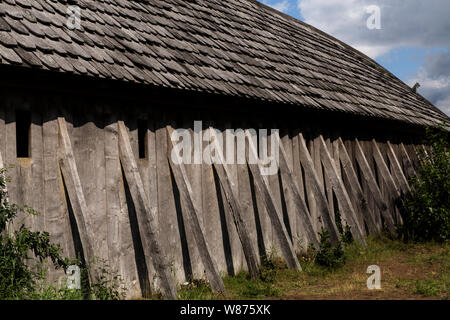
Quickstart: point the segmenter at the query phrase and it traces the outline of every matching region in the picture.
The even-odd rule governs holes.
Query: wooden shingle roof
[[[372,60],[343,43],[304,23],[287,16],[253,0],[15,0],[0,0],[0,63],[138,83],[257,99],[319,109],[340,111],[372,117],[388,118],[421,125],[437,124],[448,117],[402,82]],[[67,26],[67,6],[75,4],[81,8],[81,30],[70,30]]]

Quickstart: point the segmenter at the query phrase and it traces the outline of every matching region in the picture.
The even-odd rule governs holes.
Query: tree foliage
[[[420,162],[420,167],[416,175],[410,179],[411,193],[403,200],[402,213],[404,224],[399,228],[400,234],[405,241],[427,241],[431,240],[443,242],[449,239],[450,229],[450,159],[449,155],[450,139],[450,133],[444,129],[445,124],[439,128],[428,128],[426,134],[425,144],[431,147],[426,150],[418,150]]]
[[[45,259],[50,259],[56,268],[66,267],[68,263],[68,259],[63,259],[61,255],[61,249],[59,245],[55,245],[50,242],[50,235],[46,232],[35,232],[31,231],[23,224],[19,226],[12,231],[12,222],[21,212],[31,215],[38,215],[35,211],[28,207],[22,207],[9,203],[6,188],[5,170],[0,168],[0,299],[26,299],[34,292],[36,281],[40,275],[37,268],[33,268],[28,262],[33,259],[37,259],[37,261],[42,263]]]

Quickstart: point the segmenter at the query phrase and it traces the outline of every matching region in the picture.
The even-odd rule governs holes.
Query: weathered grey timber
[[[323,189],[322,184],[319,179],[316,173],[314,165],[308,150],[306,146],[306,142],[301,132],[299,134],[300,160],[305,171],[307,183],[311,188],[319,210],[322,214],[321,215],[323,225],[325,226],[330,234],[330,238],[332,242],[337,242],[339,239],[339,235],[335,221],[332,219],[332,215],[329,211],[328,205]]]
[[[256,188],[263,198],[268,213],[276,234],[276,236],[280,244],[282,253],[289,268],[294,269],[301,270],[300,264],[295,254],[285,226],[281,218],[282,216],[269,187],[266,177],[261,174],[261,166],[259,163],[259,159],[257,164],[252,164],[250,160],[250,153],[253,153],[255,159],[257,159],[257,149],[253,142],[252,136],[247,129],[245,132],[249,146],[249,151],[247,157],[247,162],[253,176],[255,182]]]
[[[61,157],[59,163],[70,200],[77,224],[84,253],[84,257],[87,263],[93,263],[95,258],[95,253],[92,244],[92,239],[89,238],[86,225],[86,219],[89,215],[87,206],[83,190],[74,156],[70,139],[68,134],[66,122],[64,118],[60,117],[57,120],[58,124],[60,141],[59,148]],[[97,273],[96,269],[90,268],[88,270],[90,281],[93,281],[96,277]]]
[[[163,253],[158,237],[157,227],[154,214],[148,207],[148,201],[133,153],[131,147],[127,129],[123,121],[118,122],[120,157],[128,184],[130,188],[130,192],[135,206],[143,244],[144,250],[148,264],[152,263],[161,282],[161,292],[163,296],[169,299],[177,299],[177,290],[167,261]]]
[[[354,210],[348,194],[345,188],[342,180],[339,176],[334,162],[329,153],[323,137],[320,135],[318,138],[319,147],[320,149],[321,159],[327,174],[338,200],[338,203],[342,213],[343,219],[345,219],[345,223],[351,227],[351,231],[355,238],[359,240],[362,244],[366,245],[365,237],[365,233],[362,228]]]
[[[249,231],[242,217],[242,211],[239,203],[238,196],[232,177],[221,150],[223,150],[223,146],[220,145],[215,135],[214,130],[211,126],[209,130],[211,138],[214,140],[216,155],[218,161],[213,161],[213,164],[217,171],[219,178],[231,210],[233,221],[243,248],[249,272],[252,278],[256,278],[259,274],[259,265],[255,248],[254,248],[249,236]]]
[[[293,170],[289,162],[288,164],[286,151],[281,141],[278,141],[280,148],[280,169],[282,177],[282,181],[286,184],[286,189],[291,192],[285,192],[285,197],[290,197],[290,201],[292,201],[295,209],[296,214],[301,218],[297,221],[300,223],[300,232],[305,234],[307,239],[309,243],[316,245],[318,244],[318,235],[314,230],[310,215],[303,196],[300,192],[300,189],[296,180],[294,180],[294,175]]]
[[[414,176],[416,174],[416,170],[414,169],[414,165],[412,160],[411,160],[410,156],[407,151],[405,145],[402,143],[399,144],[399,149],[401,154],[401,158],[405,167],[406,173],[408,177]]]
[[[410,188],[408,182],[404,174],[401,166],[399,161],[398,160],[391,143],[387,140],[387,152],[391,165],[393,173],[403,193],[407,194],[410,190]]]
[[[173,172],[175,180],[180,191],[181,195],[185,202],[186,210],[186,219],[191,228],[194,233],[194,238],[197,244],[202,261],[206,271],[206,274],[210,283],[212,290],[219,293],[225,293],[225,287],[219,273],[216,263],[213,259],[198,218],[198,214],[197,203],[194,201],[193,190],[188,178],[184,164],[178,154],[169,152],[169,154],[178,156],[177,160],[178,164],[174,164],[171,158],[168,160]],[[173,149],[174,145],[174,141],[172,139],[173,128],[170,126],[166,126],[168,137]]]
[[[367,201],[359,183],[358,178],[349,155],[341,138],[340,137],[336,140],[338,145],[336,147],[339,151],[339,158],[342,165],[343,170],[346,176],[349,181],[349,188],[352,195],[352,199],[355,201],[360,216],[362,216],[364,221],[368,226],[371,232],[375,232],[380,236],[382,229],[381,223],[377,223],[375,217],[375,212],[369,209]]]

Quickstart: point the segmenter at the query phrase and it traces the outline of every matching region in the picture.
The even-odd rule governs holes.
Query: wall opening
[[[148,125],[147,120],[140,119],[139,121],[138,119],[138,137],[139,157],[141,159],[146,159],[147,157],[147,137]]]
[[[16,110],[16,144],[17,158],[31,158],[31,112],[24,110]]]

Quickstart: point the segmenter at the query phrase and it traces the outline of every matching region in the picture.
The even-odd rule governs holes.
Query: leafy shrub
[[[260,270],[260,277],[261,281],[269,283],[273,283],[274,282],[277,271],[277,267],[275,259],[275,255],[274,251],[272,251],[262,257],[261,265]]]
[[[404,198],[402,208],[403,224],[399,229],[399,234],[407,241],[426,241],[433,240],[439,242],[443,242],[449,238],[450,232],[450,156],[449,152],[450,140],[450,134],[442,128],[427,128],[425,143],[431,146],[431,150],[426,153],[419,150],[420,167],[416,175],[410,179],[411,190],[411,194]]]
[[[67,267],[68,259],[62,258],[60,245],[55,245],[50,243],[50,235],[46,232],[32,232],[22,224],[18,229],[12,232],[10,230],[12,222],[20,212],[33,215],[38,215],[35,211],[27,207],[20,207],[14,204],[10,204],[8,200],[8,195],[6,191],[6,180],[4,177],[5,170],[0,168],[0,299],[25,299],[30,298],[35,289],[36,282],[40,277],[40,272],[27,265],[27,262],[32,259],[32,253],[41,263],[49,257],[56,269]]]
[[[353,236],[351,232],[351,228],[348,224],[344,227],[343,228],[341,215],[339,209],[335,214],[335,222],[343,244],[351,244],[353,241]]]
[[[328,231],[323,228],[319,234],[320,240],[319,244],[319,248],[317,251],[312,244],[311,247],[315,256],[315,263],[319,265],[324,267],[333,269],[338,268],[344,265],[346,261],[346,258],[342,243],[340,240],[334,247],[330,240],[330,236]]]
[[[10,231],[14,219],[21,213],[32,215],[39,215],[36,211],[26,206],[22,207],[9,203],[6,188],[5,169],[0,168],[0,300],[7,299],[80,299],[116,300],[125,298],[125,290],[120,276],[109,267],[104,261],[100,260],[100,264],[84,267],[80,260],[71,260],[62,257],[62,250],[60,244],[51,244],[49,232],[32,232],[23,224],[15,231]],[[77,265],[81,266],[82,290],[71,290],[65,287],[59,288],[44,281],[46,271],[43,264],[48,258],[57,270],[64,267],[64,271],[70,265]],[[93,283],[89,284],[87,277],[88,268],[95,268],[99,270]]]
[[[123,283],[123,280],[119,274],[115,271],[103,260],[99,260],[98,264],[101,265],[95,268],[99,270],[99,272],[94,281],[90,287],[90,291],[91,299],[102,300],[118,300],[125,299],[126,293],[126,289]],[[88,270],[84,269],[86,272]]]

